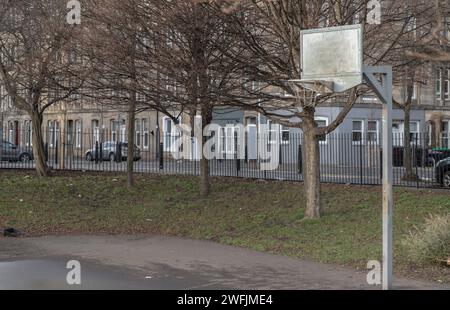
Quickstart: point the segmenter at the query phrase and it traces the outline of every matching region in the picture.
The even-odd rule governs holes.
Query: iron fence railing
[[[247,134],[239,138],[235,134],[228,136],[219,134],[210,148],[213,157],[209,159],[211,175],[216,176],[298,181],[303,181],[303,148],[304,142],[302,133],[272,133],[260,136]],[[335,133],[319,138],[320,156],[321,180],[326,183],[373,185],[382,185],[382,150],[381,136],[373,133]],[[45,132],[44,147],[47,165],[56,170],[126,172],[127,143],[117,141],[127,135],[97,131],[89,132],[73,132],[67,133],[54,130]],[[408,163],[403,134],[393,134],[393,162],[394,184],[398,186],[431,187],[441,187],[450,186],[450,165],[436,165],[444,159],[450,158],[450,149],[448,149],[448,136],[444,137],[432,147],[428,134],[411,133],[410,166]],[[134,171],[142,173],[152,173],[200,175],[200,161],[203,151],[196,138],[183,139],[180,134],[163,133],[159,136],[154,132],[136,132],[136,145],[138,149],[134,155]],[[33,169],[32,132],[4,132],[0,150],[0,169]],[[272,163],[271,170],[263,169],[268,162]]]

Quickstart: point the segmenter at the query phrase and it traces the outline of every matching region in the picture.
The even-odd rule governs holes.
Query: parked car
[[[120,147],[121,157],[122,160],[127,160],[128,144],[123,142],[119,144],[113,141],[103,142],[103,143],[99,144],[99,155],[98,153],[99,160],[108,161],[116,161],[117,159],[118,147]],[[87,161],[93,161],[96,159],[95,146],[86,152],[85,157]],[[141,151],[139,147],[135,144],[134,157],[134,161],[137,161],[141,159]],[[101,152],[100,149],[100,144],[101,146]]]
[[[15,162],[19,161],[25,163],[29,162],[29,161],[33,160],[33,157],[31,149],[22,149],[16,145],[12,143],[6,141],[2,141],[1,150],[0,157],[1,155],[1,161],[15,161]]]
[[[435,169],[436,169],[436,181],[440,184],[445,187],[450,188],[450,157],[447,158],[442,160],[438,162]]]
[[[435,167],[437,163],[446,158],[450,157],[450,149],[442,148],[435,148],[428,152],[427,165]]]

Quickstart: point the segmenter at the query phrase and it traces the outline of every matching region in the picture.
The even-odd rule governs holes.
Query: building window
[[[75,123],[75,144],[76,148],[81,148],[82,144],[82,121],[80,120],[76,120]]]
[[[8,142],[12,143],[16,140],[15,139],[14,122],[8,122]]]
[[[449,101],[450,97],[450,69],[445,69],[444,80],[443,86],[444,88],[444,99]],[[437,70],[436,89],[436,96],[438,100],[441,100],[442,90],[442,81],[443,73],[442,69]]]
[[[404,122],[399,120],[395,120],[394,122],[393,120],[393,142],[394,146],[404,146]],[[415,144],[419,140],[420,130],[420,122],[418,121],[413,121],[411,122],[410,123],[410,138],[411,144]]]
[[[442,80],[441,82],[442,70],[440,69],[438,70],[437,70],[436,87],[436,97],[439,101],[441,98],[441,92]]]
[[[141,147],[141,121],[140,119],[136,119],[135,122],[135,144],[139,147]]]
[[[227,158],[227,155],[234,155],[236,151],[236,145],[238,134],[239,136],[238,128],[233,125],[228,124],[220,129],[220,139],[221,149],[223,156],[223,158]]]
[[[450,88],[450,71],[448,68],[446,71],[444,87],[444,95],[445,100],[448,100],[450,97],[449,98],[450,92],[449,94]]]
[[[446,148],[450,148],[450,122],[448,119],[447,121],[443,121],[442,127],[443,131],[442,133],[443,147]]]
[[[100,142],[100,133],[99,120],[92,120],[92,127],[91,125],[92,133],[92,141],[94,145],[96,142]]]
[[[379,144],[379,125],[378,121],[374,120],[369,120],[368,123],[368,127],[367,131],[368,139],[369,144]]]
[[[143,139],[143,147],[144,149],[148,149],[149,147],[149,123],[148,119],[145,118],[143,119],[142,120]]]
[[[125,120],[121,120],[123,121],[120,124],[120,142],[126,142],[127,140],[127,130]]]
[[[247,125],[256,126],[257,122],[257,121],[256,117],[248,117],[247,120]]]
[[[163,122],[163,129],[164,149],[166,151],[173,151],[173,146],[175,145],[175,141],[177,137],[179,137],[180,133],[178,129],[176,127],[172,119],[168,117],[164,117]]]
[[[403,144],[403,133],[402,135],[403,129],[403,122],[398,120],[393,120],[392,126],[393,140],[393,145],[396,146],[402,146]]]
[[[24,138],[25,146],[27,147],[31,147],[32,145],[32,122],[30,121],[25,121],[24,124]]]
[[[447,40],[450,40],[450,17],[446,17],[445,19],[444,26],[444,35]]]
[[[48,140],[47,140],[49,147],[56,147],[56,145],[58,141],[59,133],[60,129],[60,125],[58,121],[57,121],[52,120],[48,121]]]
[[[111,141],[117,142],[117,132],[119,128],[119,124],[117,120],[112,120],[110,121],[111,135]]]
[[[364,131],[364,122],[361,120],[353,120],[352,123],[352,140],[353,144],[359,144],[363,143]]]
[[[56,143],[55,126],[55,122],[53,121],[48,121],[48,127],[47,125],[48,131],[48,143],[50,147],[54,147],[54,146]]]
[[[410,140],[412,144],[420,143],[419,140],[420,123],[417,121],[415,121],[410,123]]]
[[[322,117],[317,117],[315,120],[317,127],[321,128],[323,127],[327,127],[328,125],[328,118]],[[322,144],[326,144],[328,141],[327,136],[325,135],[323,135],[319,137],[319,142]]]
[[[282,144],[289,144],[290,138],[290,128],[285,126],[281,126],[281,139]]]

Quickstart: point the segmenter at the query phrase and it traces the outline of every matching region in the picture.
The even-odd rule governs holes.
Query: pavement
[[[324,290],[341,289],[345,290],[360,289],[381,289],[367,284],[365,271],[359,271],[346,267],[317,263],[217,244],[212,242],[157,236],[50,236],[37,238],[0,238],[0,289],[157,289],[194,290],[200,289],[213,290],[219,289],[262,290],[291,289],[295,290],[310,289]],[[442,284],[401,278],[395,278],[394,289],[450,289],[450,287]],[[68,270],[65,265],[72,260],[78,260],[81,265],[81,285],[68,285],[66,281]]]

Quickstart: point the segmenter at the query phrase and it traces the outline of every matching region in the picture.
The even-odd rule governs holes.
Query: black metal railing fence
[[[271,133],[254,137],[249,135],[239,138],[234,134],[219,136],[211,149],[215,156],[209,160],[211,175],[216,176],[297,181],[303,181],[303,148],[304,142],[302,133]],[[128,149],[125,133],[95,131],[66,133],[54,130],[45,132],[44,149],[47,163],[52,169],[61,170],[125,172]],[[319,138],[320,156],[321,180],[325,183],[357,184],[364,185],[380,185],[382,181],[382,146],[381,135],[357,133],[335,133]],[[430,145],[430,139],[428,133],[411,133],[410,157],[407,156],[403,134],[393,134],[393,162],[394,184],[398,186],[431,187],[444,187],[445,176],[450,177],[449,167],[435,168],[442,159],[450,158],[448,135],[442,135],[434,147]],[[176,133],[163,133],[159,136],[153,132],[144,132],[135,134],[136,150],[134,154],[134,171],[142,173],[152,173],[200,175],[200,160],[203,151],[196,138],[184,138]],[[3,133],[0,149],[0,169],[34,169],[32,144],[32,133],[16,131]],[[271,162],[271,169],[263,169]],[[191,143],[188,148],[185,143]],[[411,163],[407,164],[409,158]]]

